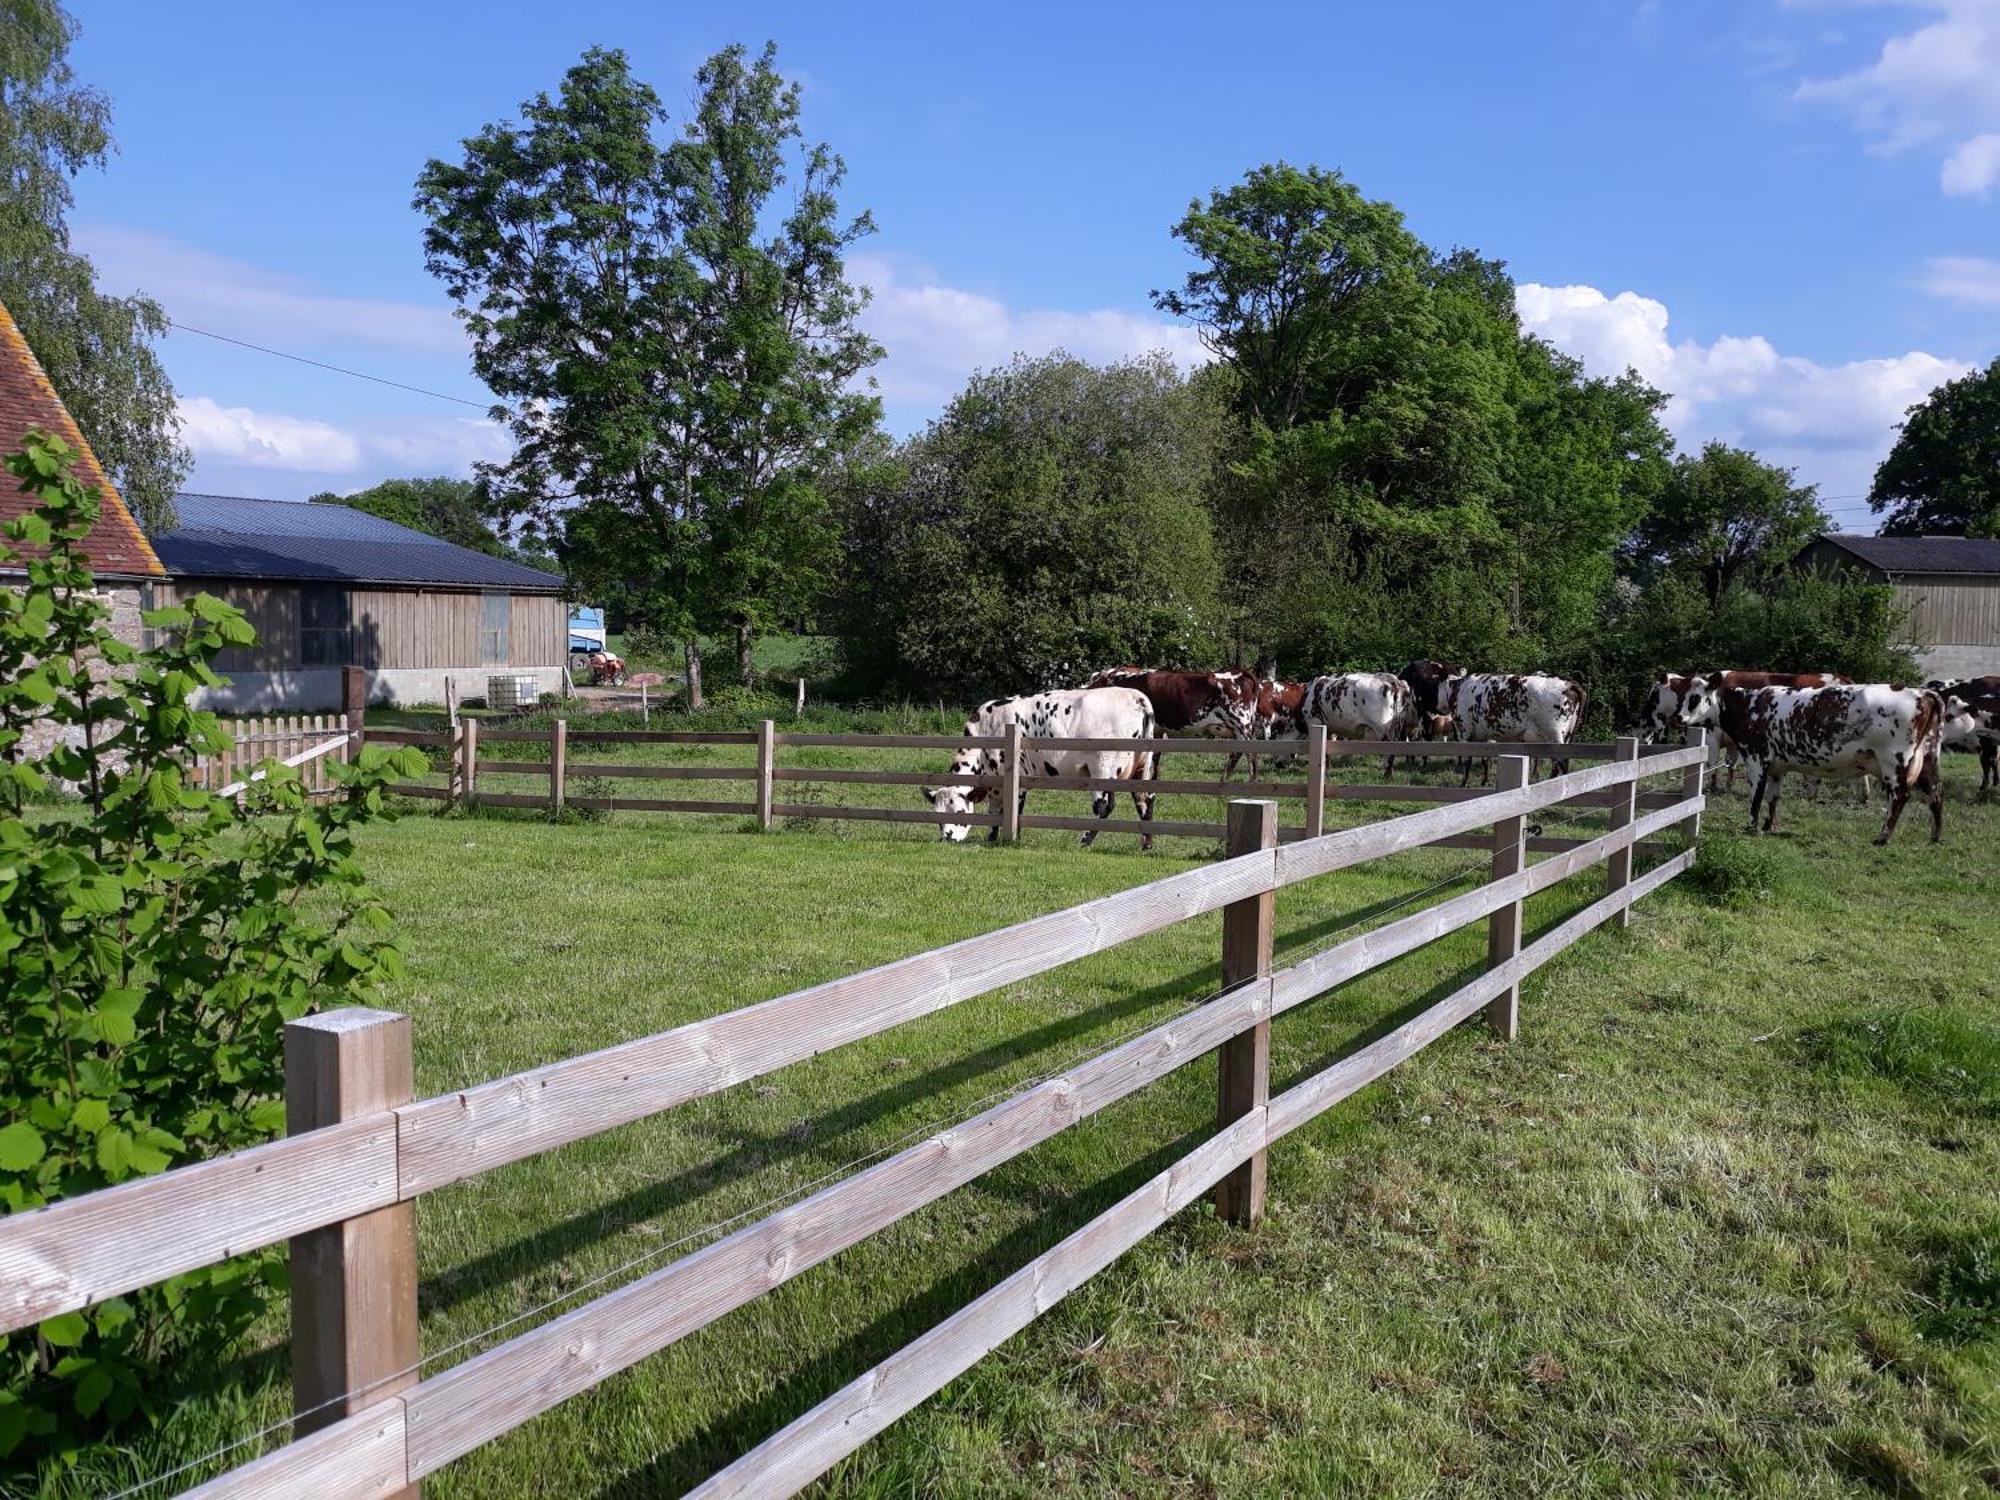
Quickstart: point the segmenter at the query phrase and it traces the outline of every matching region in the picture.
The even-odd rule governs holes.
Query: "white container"
[[[487,707],[493,710],[510,710],[537,705],[539,699],[537,680],[533,675],[497,675],[487,677]]]

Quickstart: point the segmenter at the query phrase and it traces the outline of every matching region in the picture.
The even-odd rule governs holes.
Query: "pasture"
[[[1192,1210],[839,1470],[834,1494],[1597,1492],[1738,1489],[1781,1494],[1963,1494],[2000,1480],[2000,984],[1983,961],[2000,809],[1968,800],[1968,758],[1950,758],[1947,843],[1934,851],[1909,827],[1884,851],[1867,845],[1878,819],[1833,797],[1787,803],[1788,837],[1742,840],[1740,791],[1708,814],[1704,866],[1640,905],[1630,932],[1600,931],[1526,986],[1521,1040],[1505,1047],[1467,1026],[1272,1152],[1271,1218],[1247,1233]],[[1177,839],[1141,856],[1128,835],[1080,853],[1071,834],[1031,831],[1014,848],[944,846],[928,829],[829,823],[754,836],[737,819],[628,814],[557,826],[529,812],[436,816],[426,810],[365,835],[366,864],[397,914],[411,973],[382,1003],[415,1017],[419,1094],[429,1094],[736,1006],[1183,869],[1213,850]],[[419,1209],[425,1349],[437,1352],[963,1112],[1174,1013],[1214,989],[1218,922],[1198,920],[738,1088],[427,1197]],[[682,1490],[1089,1217],[1206,1133],[1214,1111],[1212,1063],[1178,1073],[428,1481],[433,1496],[649,1495]],[[1274,1090],[1481,966],[1479,935],[1463,932],[1305,1007],[1273,1028]],[[102,1494],[282,1417],[289,1397],[281,1348],[223,1373],[127,1455],[92,1456],[55,1493]],[[1483,860],[1462,851],[1421,851],[1279,893],[1278,962],[1385,919],[1391,905]],[[1529,903],[1530,936],[1589,899],[1572,884]],[[1328,826],[1388,810],[1339,801]]]

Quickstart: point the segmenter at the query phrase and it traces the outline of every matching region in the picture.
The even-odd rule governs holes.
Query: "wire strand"
[[[196,334],[210,339],[310,366],[410,392],[486,411],[490,410],[490,403],[484,403],[412,385],[264,346],[190,325],[177,319],[169,318],[169,324],[175,330]]]

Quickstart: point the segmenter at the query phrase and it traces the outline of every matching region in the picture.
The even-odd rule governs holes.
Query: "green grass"
[[[1882,851],[1867,844],[1877,820],[1835,798],[1787,801],[1789,836],[1747,844],[1740,795],[1709,814],[1709,861],[1736,871],[1651,897],[1630,932],[1600,931],[1526,985],[1521,1040],[1508,1047],[1467,1026],[1273,1150],[1269,1221],[1245,1233],[1192,1210],[838,1469],[825,1490],[837,1495],[1683,1493],[1967,1495],[2000,1487],[2000,1335],[1992,1315],[2000,1178],[1995,1102],[2000,990],[1980,941],[1993,930],[1997,806],[1974,806],[1955,758],[1945,846],[1929,849],[1918,816]],[[398,915],[411,974],[384,1002],[414,1015],[420,1092],[433,1093],[721,1011],[1188,867],[1213,850],[1172,839],[1143,857],[1124,836],[1079,853],[1069,835],[1031,833],[1019,848],[942,845],[918,830],[833,824],[759,837],[736,821],[621,814],[589,824],[423,813],[366,835],[364,859]],[[436,1351],[695,1232],[1171,1015],[1213,988],[1219,924],[1212,915],[671,1112],[424,1198],[419,1212],[425,1348]],[[434,1497],[677,1494],[1030,1258],[1201,1139],[1213,1116],[1214,1066],[1202,1060],[434,1477]],[[1478,970],[1484,937],[1464,932],[1280,1019],[1273,1031],[1277,1090]],[[230,1373],[229,1395],[199,1391],[130,1454],[95,1454],[59,1492],[96,1493],[168,1467],[283,1414],[284,1360],[277,1349]],[[1479,859],[1446,850],[1409,855],[1279,893],[1279,963],[1383,918],[1383,907]],[[1529,904],[1530,937],[1602,889],[1592,871]],[[1386,810],[1337,802],[1342,818]]]

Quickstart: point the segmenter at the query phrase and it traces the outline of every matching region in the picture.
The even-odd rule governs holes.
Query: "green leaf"
[[[104,1100],[96,1098],[85,1098],[78,1101],[71,1119],[76,1127],[85,1132],[94,1134],[109,1124],[110,1116],[109,1106]]]
[[[93,1415],[113,1388],[113,1376],[103,1363],[95,1362],[80,1378],[74,1391],[74,1405],[77,1412],[86,1417]]]
[[[75,1348],[81,1345],[89,1330],[89,1325],[85,1314],[79,1311],[71,1311],[43,1321],[39,1325],[38,1330],[43,1339],[53,1346],[60,1348]]]
[[[0,1129],[0,1170],[23,1172],[43,1159],[46,1149],[42,1135],[26,1122],[17,1122]]]

